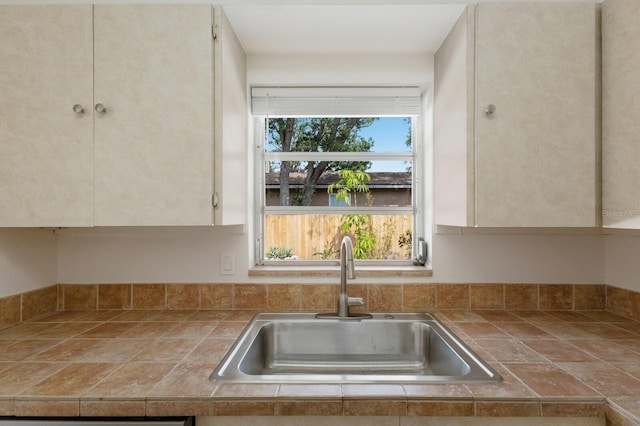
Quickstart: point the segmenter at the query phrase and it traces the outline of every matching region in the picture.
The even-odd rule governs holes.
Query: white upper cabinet
[[[230,27],[218,30],[226,20],[220,8],[215,9],[215,19],[211,5],[159,5],[101,4],[74,6],[1,6],[0,27],[3,42],[0,46],[0,63],[13,65],[0,78],[1,115],[10,119],[0,121],[0,176],[3,182],[0,192],[0,226],[148,226],[229,224],[244,223],[244,209],[238,214],[237,199],[245,200],[246,104],[246,73],[245,56]],[[224,163],[237,180],[228,205],[222,203],[223,176],[214,168],[220,165],[226,144],[232,144],[239,157]],[[226,120],[237,130],[222,131],[226,111],[234,118]],[[227,53],[229,65],[220,58],[225,48],[234,54]]]
[[[482,3],[468,7],[435,56],[435,221],[442,225],[490,227],[589,227],[599,225],[598,133],[599,129],[598,84],[599,39],[596,6],[592,4],[534,3]]]
[[[602,17],[603,79],[603,148],[602,152],[603,184],[603,226],[617,228],[640,229],[640,86],[638,79],[640,71],[640,3],[636,0],[606,0],[603,5]]]
[[[0,226],[91,226],[93,222],[93,66],[92,5],[32,6],[0,6],[0,139]]]

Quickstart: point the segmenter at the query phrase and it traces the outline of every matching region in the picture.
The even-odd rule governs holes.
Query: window
[[[287,261],[303,264],[307,262],[338,259],[341,239],[347,234],[352,238],[355,258],[364,261],[410,263],[415,257],[413,241],[422,234],[419,179],[421,173],[420,146],[417,122],[420,100],[418,89],[377,88],[373,89],[302,89],[298,88],[280,89],[253,88],[252,93],[252,106],[257,128],[256,181],[257,228],[256,259],[258,264]]]
[[[331,192],[328,193],[329,205],[331,207],[347,207],[351,206],[351,193],[342,194],[338,194]]]

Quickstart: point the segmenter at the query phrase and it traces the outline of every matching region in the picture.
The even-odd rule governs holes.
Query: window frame
[[[255,183],[254,200],[254,262],[256,266],[311,267],[330,266],[340,262],[335,259],[322,260],[308,259],[286,260],[270,260],[265,257],[266,250],[264,238],[265,216],[271,214],[284,215],[321,214],[412,214],[412,250],[410,259],[378,259],[356,260],[358,265],[399,267],[414,266],[418,251],[418,240],[425,237],[425,170],[422,114],[370,114],[364,115],[350,114],[346,115],[332,114],[331,117],[411,117],[411,151],[403,152],[333,152],[328,153],[314,152],[270,152],[266,150],[268,136],[266,132],[268,118],[297,117],[293,114],[275,115],[253,114],[254,128],[254,145],[255,149],[254,162]],[[411,206],[366,207],[292,206],[266,206],[265,174],[268,161],[311,161],[322,159],[336,161],[379,161],[382,157],[386,161],[411,161],[412,169]],[[305,114],[304,118],[327,117],[327,115]]]

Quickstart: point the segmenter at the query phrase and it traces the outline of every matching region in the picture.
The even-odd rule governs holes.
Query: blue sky
[[[373,151],[378,152],[391,151],[398,152],[409,152],[410,148],[405,145],[406,136],[410,126],[403,117],[381,117],[370,126],[361,130],[359,134],[366,138],[372,138],[375,142]],[[408,164],[397,161],[381,161],[374,162],[368,171],[376,172],[385,171],[406,171]]]
[[[370,126],[365,128],[360,131],[360,135],[366,138],[372,138],[375,142],[374,151],[400,151],[407,152],[410,150],[405,144],[406,135],[409,130],[409,123],[405,122],[405,117],[381,117]]]

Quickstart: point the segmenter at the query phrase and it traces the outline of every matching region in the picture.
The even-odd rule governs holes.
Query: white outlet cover
[[[235,275],[236,266],[235,265],[235,253],[221,253],[221,266],[220,270],[221,275]]]

